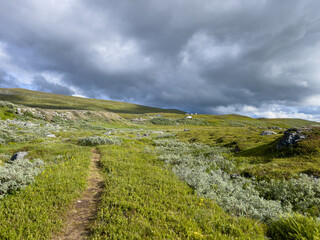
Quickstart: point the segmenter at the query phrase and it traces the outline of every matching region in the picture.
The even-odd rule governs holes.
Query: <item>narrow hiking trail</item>
[[[92,149],[92,156],[89,171],[88,181],[88,185],[87,189],[83,192],[82,196],[74,203],[72,207],[69,211],[66,218],[65,226],[59,234],[53,237],[53,240],[76,239],[74,240],[83,239],[87,239],[89,231],[88,227],[91,222],[95,219],[96,213],[97,205],[100,199],[103,188],[103,178],[100,172],[99,166],[100,160],[100,154],[97,149]]]

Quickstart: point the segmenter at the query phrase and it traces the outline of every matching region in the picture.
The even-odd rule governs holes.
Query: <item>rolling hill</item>
[[[0,88],[0,100],[7,101],[14,103],[36,108],[51,109],[85,110],[100,111],[105,111],[117,113],[161,113],[184,113],[183,111],[172,109],[165,109],[157,108],[134,104],[116,101],[85,98],[70,96],[48,93],[17,88],[12,89],[8,89]]]

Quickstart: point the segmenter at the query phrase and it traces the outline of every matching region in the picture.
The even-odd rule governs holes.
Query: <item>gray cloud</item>
[[[62,1],[58,5],[53,2],[29,1],[1,1],[0,6],[0,52],[0,67],[17,69],[32,76],[52,73],[61,76],[57,83],[43,79],[29,80],[29,84],[40,90],[66,94],[74,94],[67,86],[77,89],[77,94],[93,97],[128,101],[160,107],[175,107],[185,110],[207,113],[221,113],[227,111],[240,111],[247,106],[252,106],[255,112],[241,111],[256,117],[268,107],[270,111],[289,112],[292,106],[299,113],[309,114],[311,105],[320,106],[320,72],[320,20],[318,13],[320,2],[315,0],[298,1],[286,0],[281,1],[271,0],[244,1],[234,0],[223,2],[216,0],[157,1],[153,0],[119,1],[85,0]],[[23,74],[19,74],[19,81],[24,82]]]
[[[46,78],[40,75],[36,75],[33,80],[32,85],[35,89],[35,90],[40,91],[53,93],[65,95],[73,95],[75,92],[69,88],[65,86],[62,86],[61,84],[49,82]]]
[[[3,88],[17,88],[21,87],[21,85],[17,79],[13,76],[5,72],[0,69],[0,87]]]

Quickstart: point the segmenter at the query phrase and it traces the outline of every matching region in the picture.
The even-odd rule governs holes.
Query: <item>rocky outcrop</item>
[[[284,135],[278,143],[276,147],[277,149],[281,149],[285,147],[289,147],[293,146],[300,141],[307,138],[307,134],[305,133],[309,130],[308,129],[304,129],[290,128],[284,132]]]
[[[83,119],[85,120],[95,118],[105,120],[107,121],[112,120],[125,120],[117,114],[112,112],[101,111],[79,110],[68,110],[54,109],[56,110],[50,109],[42,109],[29,107],[21,105],[16,105],[9,103],[6,104],[11,104],[17,115],[36,118],[51,121],[56,118],[60,118],[64,120],[78,120]]]

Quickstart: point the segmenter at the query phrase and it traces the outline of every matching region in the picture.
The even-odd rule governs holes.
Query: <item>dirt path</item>
[[[53,240],[62,240],[66,239],[70,240],[75,239],[77,240],[82,239],[87,239],[88,235],[88,227],[91,222],[95,219],[96,213],[97,204],[101,196],[102,191],[103,187],[103,178],[100,173],[99,167],[100,159],[100,155],[97,149],[92,149],[92,157],[90,167],[90,171],[88,179],[88,187],[82,195],[81,198],[76,201],[67,215],[67,218],[65,228],[57,236],[53,237]]]

